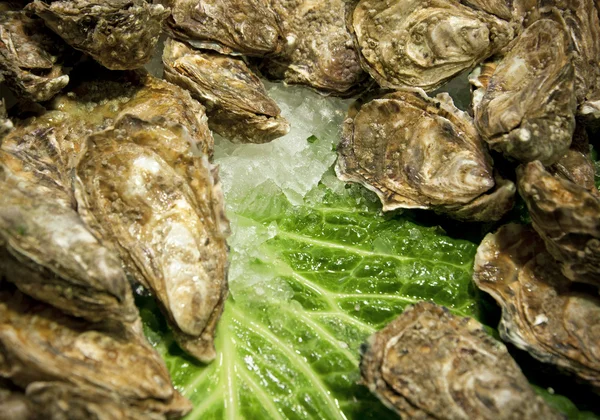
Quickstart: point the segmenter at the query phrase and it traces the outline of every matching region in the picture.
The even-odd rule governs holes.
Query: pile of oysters
[[[595,184],[595,165],[591,157],[590,134],[597,136],[600,119],[600,27],[597,5],[592,0],[480,1],[359,0],[348,15],[348,29],[352,32],[362,66],[380,86],[362,95],[351,108],[344,123],[336,169],[339,179],[359,183],[378,194],[385,211],[400,209],[429,209],[461,221],[502,223],[495,233],[488,234],[478,248],[474,270],[474,284],[496,300],[502,309],[500,337],[600,394],[600,195]],[[405,418],[562,418],[533,395],[520,371],[501,343],[493,342],[473,320],[459,319],[432,303],[418,303],[367,342],[361,364],[363,382],[388,406]],[[468,113],[458,109],[448,94],[428,95],[454,76],[469,69],[472,99]],[[531,226],[503,223],[519,192],[532,218]]]
[[[155,296],[181,349],[205,364],[215,358],[214,333],[227,296],[227,236],[229,231],[217,169],[211,164],[214,132],[237,142],[264,143],[285,135],[290,127],[258,76],[307,86],[328,95],[359,96],[344,122],[336,171],[341,180],[360,183],[380,196],[384,211],[402,208],[430,209],[461,221],[498,222],[512,209],[518,191],[531,213],[532,227],[508,224],[485,238],[476,255],[474,282],[502,305],[501,337],[599,391],[600,387],[600,201],[588,137],[600,127],[600,24],[594,0],[154,0],[17,0],[0,2],[0,78],[12,94],[0,111],[0,412],[13,419],[48,418],[144,419],[179,418],[191,410],[191,404],[174,389],[165,364],[145,339],[131,288],[143,288]],[[406,418],[562,418],[536,396],[503,345],[487,336],[477,321],[458,318],[433,303],[420,303],[368,340],[361,365],[364,383],[386,404]],[[472,106],[468,112],[457,108],[448,94],[427,95],[466,71],[472,86]],[[143,71],[157,49],[162,33],[164,80]]]

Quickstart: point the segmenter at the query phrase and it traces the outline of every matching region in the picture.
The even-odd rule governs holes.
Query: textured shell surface
[[[402,90],[371,99],[359,100],[351,109],[344,123],[342,139],[338,148],[339,157],[336,168],[339,179],[358,182],[377,193],[383,204],[384,212],[400,208],[429,208],[460,218],[475,220],[500,217],[495,211],[487,212],[489,206],[505,211],[511,207],[515,189],[511,182],[499,182],[502,192],[477,201],[481,196],[493,190],[495,183],[490,159],[469,116],[455,107],[447,94],[431,99],[422,90]]]
[[[436,0],[432,1],[418,0],[401,1],[395,0],[360,0],[352,14],[351,25],[360,53],[361,64],[383,88],[420,87],[427,91],[435,90],[456,75],[475,66],[507,45],[515,36],[516,26],[512,20],[512,13],[500,2],[486,2],[488,7],[480,8],[482,2],[462,2],[451,0]]]
[[[554,20],[542,18],[525,29],[513,43],[509,52],[496,66],[482,97],[477,99],[478,103],[474,110],[475,123],[482,137],[491,147],[513,159],[523,162],[539,160],[546,164],[553,164],[568,150],[575,127],[575,115],[576,105],[574,68],[572,64],[569,35],[564,22],[560,17]]]
[[[559,419],[563,417],[549,407],[534,391],[504,345],[487,334],[480,323],[470,318],[462,318],[452,315],[448,309],[429,302],[420,302],[408,308],[397,318],[369,338],[361,360],[362,382],[387,405],[404,418],[419,419],[508,419],[531,419],[540,418]]]
[[[474,281],[480,289],[491,294],[502,308],[502,318],[499,328],[502,339],[510,342],[543,362],[555,365],[598,390],[600,383],[600,338],[597,326],[600,321],[600,300],[596,293],[585,293],[574,287],[572,282],[563,276],[553,257],[545,249],[544,242],[531,227],[514,224],[509,224],[486,236],[478,249],[475,261]]]
[[[194,49],[183,43],[170,38],[166,41],[163,57],[165,79],[188,90],[192,96],[206,107],[209,127],[217,133],[233,141],[252,143],[264,143],[287,134],[290,128],[289,123],[281,116],[281,112],[275,101],[269,97],[261,80],[252,71],[241,58],[223,55],[215,52],[210,52]]]

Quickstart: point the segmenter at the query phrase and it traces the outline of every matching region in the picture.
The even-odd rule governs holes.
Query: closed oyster
[[[493,148],[514,159],[525,162],[539,160],[546,164],[553,164],[568,150],[575,126],[574,114],[576,106],[576,100],[574,88],[574,71],[571,63],[570,40],[563,20],[541,19],[529,26],[514,42],[510,51],[497,65],[488,85],[485,93],[474,110],[476,126],[485,141]]]
[[[261,81],[247,66],[242,59],[209,52],[202,52],[172,39],[168,39],[165,44],[163,58],[165,79],[190,91],[193,97],[198,100],[206,107],[209,127],[219,134],[232,140],[253,143],[264,143],[289,133],[289,123],[282,117],[278,106],[268,95]]]
[[[532,218],[533,226],[543,239],[550,254],[559,261],[562,272],[568,279],[578,282],[584,282],[600,286],[600,198],[585,188],[567,180],[556,178],[546,171],[540,162],[532,162],[517,169],[519,191],[526,203]]]
[[[17,95],[36,101],[45,101],[50,99],[66,86],[69,81],[68,70],[64,67],[66,55],[65,46],[62,40],[46,28],[42,20],[28,15],[22,11],[1,11],[0,16],[0,76]]]
[[[22,391],[13,386],[10,382],[5,380],[0,377],[0,420],[34,420],[35,418],[32,404]]]
[[[102,324],[89,324],[85,321],[69,317],[54,309],[30,299],[18,292],[4,287],[0,294],[0,376],[8,378],[19,387],[26,388],[32,383],[50,381],[75,387],[81,392],[88,390],[109,400],[117,398],[123,405],[132,406],[134,410],[168,416],[181,416],[191,410],[191,405],[173,388],[165,364],[151,346],[140,339],[134,339]]]
[[[130,72],[111,72],[96,66],[79,68],[68,91],[55,98],[48,106],[51,110],[63,112],[87,128],[84,138],[90,134],[113,126],[114,122],[125,115],[136,116],[147,121],[156,121],[169,126],[176,125],[181,127],[183,137],[188,140],[188,144],[195,153],[212,156],[214,141],[207,124],[207,120],[204,107],[190,97],[189,93],[176,86],[140,71]]]
[[[25,8],[35,13],[44,21],[49,28],[63,38],[65,42],[74,48],[90,55],[100,64],[110,69],[117,70],[133,69],[141,67],[150,60],[159,37],[163,21],[168,17],[168,11],[161,5],[152,5],[143,0],[63,0],[46,3],[40,0],[36,0]]]
[[[214,332],[227,295],[227,248],[225,239],[228,225],[224,215],[223,199],[217,177],[205,156],[195,156],[190,148],[182,126],[151,123],[127,115],[115,124],[115,128],[90,136],[88,148],[77,168],[76,195],[81,211],[88,222],[117,244],[127,268],[139,281],[155,293],[174,330],[176,338],[182,348],[203,362],[208,362],[215,357]]]
[[[166,419],[163,413],[152,412],[130,405],[123,401],[116,395],[87,387],[79,387],[59,382],[33,382],[27,386],[26,391],[27,398],[34,407],[37,415],[52,419],[75,419],[98,420],[157,420]],[[170,415],[175,413],[166,413]]]
[[[578,292],[571,281],[564,277],[552,256],[546,252],[543,241],[532,228],[514,224],[502,226],[496,233],[487,235],[479,247],[475,258],[474,281],[479,288],[491,294],[502,308],[502,318],[499,328],[502,338],[527,351],[538,360],[555,365],[594,387],[596,391],[600,390],[600,330],[600,300],[596,295]]]
[[[582,104],[589,100],[591,95],[600,88],[600,21],[594,0],[537,0],[537,7],[533,9],[528,21],[558,12],[565,21],[573,46],[573,62],[575,77],[575,90],[578,104]]]
[[[504,2],[460,2],[456,0],[436,0],[432,1],[414,0],[405,1],[391,0],[360,0],[353,11],[350,24],[358,47],[363,68],[384,88],[420,87],[427,91],[433,91],[461,72],[472,68],[507,45],[515,35],[515,25],[511,22],[512,14]],[[480,8],[481,3],[487,3],[487,7]]]
[[[554,175],[579,185],[596,195],[600,195],[595,185],[595,166],[590,154],[590,149],[588,136],[585,128],[579,121],[576,126],[571,146],[567,152],[553,165],[549,169]]]
[[[214,50],[224,54],[238,53],[253,56],[262,56],[274,54],[280,52],[285,41],[280,28],[277,17],[271,8],[271,0],[160,0],[162,4],[173,9],[168,21],[168,29],[172,35],[187,42],[197,48]]]
[[[271,0],[272,7],[281,25],[286,42],[280,54],[264,61],[261,68],[269,77],[293,84],[304,84],[325,92],[340,95],[351,95],[365,76],[360,66],[358,54],[353,45],[352,38],[345,25],[345,15],[348,4],[347,0]]]
[[[2,140],[0,148],[0,254],[0,273],[25,293],[60,308],[70,314],[97,321],[107,318],[134,323],[138,318],[138,312],[134,305],[130,287],[117,254],[93,235],[78,215],[71,189],[70,173],[73,168],[73,162],[86,131],[86,127],[58,110],[36,117],[30,122],[22,123]]]
[[[363,104],[357,103],[351,109],[344,123],[342,138],[338,150],[339,158],[335,169],[339,178],[345,181],[359,182],[376,193],[381,199],[384,212],[400,208],[430,208],[460,219],[479,220],[496,220],[512,206],[515,188],[510,181],[500,181],[498,192],[492,192],[495,185],[490,159],[485,150],[469,116],[455,108],[449,96],[441,94],[435,99],[428,98],[421,90],[393,92]]]
[[[383,329],[370,337],[361,360],[361,370],[363,381],[383,403],[404,418],[417,419],[539,419],[559,419],[563,417],[548,406],[535,392],[503,344],[490,337],[475,319],[455,317],[445,308],[429,302],[421,302],[405,309],[403,313]]]

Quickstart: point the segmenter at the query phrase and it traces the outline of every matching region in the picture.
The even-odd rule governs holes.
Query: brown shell
[[[162,413],[152,412],[128,404],[117,395],[104,392],[88,387],[74,386],[59,382],[34,382],[27,386],[26,393],[29,403],[38,418],[63,419],[120,420],[164,420],[166,416]],[[170,416],[176,416],[181,415],[183,406],[165,413]]]
[[[600,388],[600,300],[596,294],[583,294],[572,287],[573,283],[562,275],[554,259],[545,249],[544,243],[532,228],[514,224],[502,226],[496,233],[487,235],[479,247],[475,258],[474,281],[480,289],[491,294],[502,308],[502,318],[499,328],[502,338],[527,351],[536,358],[544,362],[553,364],[588,383],[596,390]]]
[[[302,84],[310,86],[321,91],[337,95],[351,95],[359,85],[366,77],[360,66],[358,54],[353,44],[351,35],[346,27],[345,16],[349,2],[345,0],[272,0],[272,7],[281,25],[286,42],[282,51],[277,56],[269,58],[262,63],[261,70],[269,77],[292,84]]]
[[[489,205],[498,209],[511,208],[514,186],[506,185],[503,192],[508,192],[509,198],[502,192],[494,197],[508,199],[509,204],[489,199],[473,202],[495,186],[490,160],[468,115],[454,107],[450,98],[445,94],[434,99],[428,98],[421,90],[394,92],[364,103],[357,103],[351,109],[344,123],[342,139],[338,148],[338,159],[336,171],[340,179],[360,183],[378,194],[383,204],[384,212],[400,208],[430,208],[463,219],[480,220],[480,216],[492,215],[484,209]],[[472,211],[461,208],[470,206]]]
[[[428,302],[421,302],[405,309],[404,313],[381,330],[370,337],[361,360],[361,370],[363,382],[386,405],[397,412],[402,418],[413,419],[515,419],[559,419],[563,417],[549,407],[535,392],[504,346],[486,333],[481,324],[470,318],[460,318],[453,315],[447,309]]]
[[[190,411],[191,405],[172,386],[167,368],[156,351],[144,340],[133,338],[106,324],[89,324],[85,321],[69,317],[54,309],[4,287],[0,292],[0,376],[7,378],[23,389],[36,382],[52,381],[77,388],[83,392],[88,389],[110,400],[116,396],[121,403],[150,413],[181,416]]]
[[[18,95],[36,101],[45,101],[50,99],[66,86],[69,81],[68,70],[63,67],[67,58],[66,46],[62,40],[46,28],[42,20],[28,15],[21,11],[1,11],[0,16],[0,79],[4,79],[9,87]]]
[[[185,44],[168,38],[163,54],[164,72],[165,79],[187,90],[206,107],[209,127],[217,133],[232,140],[248,143],[264,143],[287,134],[290,128],[289,123],[281,115],[279,107],[268,95],[262,82],[248,67],[242,59],[211,52],[204,52],[190,48]]]
[[[454,0],[435,0],[431,1],[415,0],[360,0],[354,9],[350,24],[358,47],[363,68],[384,88],[396,89],[404,87],[419,87],[427,91],[433,91],[458,74],[475,66],[507,45],[514,38],[516,26],[511,22],[511,14],[504,2],[461,2]],[[489,7],[479,8],[484,3]]]
[[[567,180],[556,178],[546,171],[540,162],[532,162],[517,169],[519,191],[526,203],[532,218],[534,228],[543,239],[550,254],[559,261],[562,272],[568,279],[578,282],[584,282],[600,286],[600,198],[587,189]]]
[[[227,294],[227,244],[228,222],[224,215],[224,204],[219,182],[206,157],[194,155],[186,136],[186,126],[158,124],[144,121],[126,114],[110,129],[89,137],[87,150],[78,165],[75,189],[80,212],[88,223],[117,244],[128,271],[156,295],[174,330],[175,336],[182,348],[203,362],[211,361],[215,357],[214,334]]]
[[[110,319],[132,322],[138,319],[138,312],[134,305],[130,287],[117,253],[91,233],[78,215],[71,189],[71,172],[74,160],[89,127],[59,111],[50,111],[27,122],[18,122],[17,127],[3,139],[0,148],[0,256],[0,274],[17,285],[21,291],[57,307],[70,314],[94,321]]]
[[[153,5],[143,0],[61,0],[48,3],[38,0],[27,5],[26,9],[38,15],[50,29],[59,35],[68,44],[74,48],[90,55],[99,63],[107,68],[114,70],[135,69],[141,67],[150,60],[158,40],[163,22],[170,12],[161,5]]]
[[[252,56],[263,56],[275,54],[282,50],[285,40],[277,17],[271,7],[272,0],[163,0],[159,2],[171,8],[172,12],[167,22],[168,31],[176,38],[184,40],[195,47],[202,49],[210,49],[225,54],[237,53]]]
[[[594,162],[591,157],[588,136],[587,132],[583,124],[577,122],[571,146],[567,152],[554,164],[547,169],[556,176],[574,183],[588,190],[593,194],[600,196],[599,192],[595,185],[595,180],[596,170]]]
[[[490,80],[485,93],[474,111],[476,126],[483,138],[491,147],[514,159],[525,162],[536,160],[540,160],[545,164],[555,163],[568,149],[575,126],[574,114],[576,106],[574,86],[574,71],[571,63],[570,40],[563,20],[542,19],[537,21],[527,28],[514,42],[510,51],[498,64]]]

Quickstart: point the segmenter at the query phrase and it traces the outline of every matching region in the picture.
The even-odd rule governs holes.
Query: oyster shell
[[[211,361],[215,357],[214,332],[227,295],[227,248],[225,239],[228,224],[224,214],[223,199],[216,173],[212,171],[207,158],[194,156],[182,132],[184,128],[151,123],[127,115],[116,123],[114,128],[89,137],[88,149],[77,168],[76,196],[82,212],[90,224],[99,228],[105,237],[115,241],[118,245],[128,270],[143,284],[155,293],[169,319],[177,340],[182,348],[203,362]],[[116,179],[115,172],[123,175]]]
[[[516,26],[511,22],[512,15],[505,2],[461,2],[454,0],[436,0],[432,1],[412,0],[407,1],[389,0],[360,0],[355,8],[350,19],[350,26],[354,34],[363,68],[384,88],[420,87],[427,91],[433,91],[461,72],[474,67],[480,62],[504,48],[514,38]],[[478,8],[484,3],[489,7]]]
[[[168,39],[165,44],[163,58],[165,79],[190,91],[193,97],[206,106],[209,126],[212,130],[229,139],[252,143],[264,143],[287,134],[290,128],[289,123],[281,116],[281,112],[275,101],[269,98],[262,82],[248,67],[242,59],[211,52],[202,52],[172,39]]]
[[[36,382],[52,381],[77,388],[81,392],[88,390],[99,395],[105,395],[107,400],[117,398],[123,405],[130,405],[137,410],[170,416],[182,416],[191,409],[191,405],[173,387],[166,367],[160,357],[149,344],[140,339],[133,339],[119,331],[100,324],[89,325],[86,321],[69,317],[54,309],[34,301],[17,291],[4,288],[0,293],[0,376],[8,378],[19,387],[25,388]]]
[[[383,329],[370,337],[360,363],[363,382],[387,406],[404,418],[417,419],[526,419],[559,419],[563,417],[548,406],[533,390],[503,344],[490,337],[475,319],[455,317],[445,308],[429,302],[421,302],[406,308],[402,314]]]
[[[576,126],[571,146],[567,152],[554,164],[549,169],[550,172],[559,177],[581,186],[596,195],[600,195],[595,185],[595,173],[596,171],[594,163],[590,155],[590,149],[588,137],[585,127],[578,122]]]
[[[85,132],[85,126],[69,120],[63,112],[55,111],[39,116],[28,123],[21,124],[2,140],[0,148],[0,253],[0,273],[8,280],[15,283],[20,290],[38,299],[49,303],[73,315],[97,321],[107,318],[129,322],[138,321],[138,312],[134,305],[130,287],[117,254],[92,234],[77,213],[71,189],[70,172],[73,168],[73,161]]]
[[[27,386],[26,393],[31,405],[35,406],[36,415],[52,419],[119,420],[123,419],[130,420],[158,420],[165,419],[164,413],[149,412],[137,407],[132,406],[121,400],[116,395],[89,388],[78,387],[59,382],[34,382]]]
[[[421,91],[406,91],[391,93],[365,103],[357,103],[351,109],[344,123],[342,139],[338,148],[338,161],[335,170],[341,180],[361,183],[379,195],[385,212],[399,208],[430,208],[461,219],[480,220],[495,220],[500,217],[503,210],[511,208],[515,191],[514,185],[508,181],[499,182],[499,191],[492,192],[495,185],[490,159],[485,150],[469,116],[455,108],[449,96],[440,94],[436,99],[429,98]]]
[[[474,281],[479,288],[491,294],[502,308],[502,318],[499,328],[502,338],[527,351],[538,360],[555,365],[600,390],[600,332],[597,327],[600,323],[600,299],[592,294],[578,292],[571,281],[564,277],[552,256],[546,252],[543,241],[532,228],[514,224],[502,226],[496,233],[487,235],[479,247],[475,258]]]
[[[271,8],[271,0],[161,0],[162,4],[172,9],[172,13],[168,20],[168,29],[174,37],[185,40],[190,44],[197,48],[214,50],[224,54],[238,53],[253,56],[263,56],[277,53],[281,51],[284,41],[277,17]]]
[[[92,56],[97,62],[110,69],[117,70],[133,69],[141,67],[150,60],[159,37],[162,24],[170,13],[161,5],[152,5],[143,0],[62,0],[49,3],[37,0],[27,5],[26,9],[37,14],[51,30],[58,34],[69,45]]]
[[[514,42],[510,51],[497,65],[488,85],[485,93],[474,110],[476,127],[485,141],[493,148],[517,160],[525,162],[539,160],[546,164],[553,164],[568,150],[574,130],[576,101],[574,86],[574,71],[571,62],[570,41],[566,26],[562,20],[541,19],[529,26]]]
[[[594,0],[537,0],[537,5],[533,8],[529,18],[529,22],[558,12],[565,21],[573,46],[573,62],[575,77],[575,90],[578,104],[585,103],[593,92],[600,88],[600,21]]]
[[[50,99],[66,86],[69,81],[68,71],[65,67],[65,59],[67,59],[66,46],[61,39],[48,30],[41,19],[28,16],[24,11],[12,11],[0,11],[0,76],[17,95],[37,101],[45,101]]]
[[[0,420],[34,420],[34,411],[31,403],[27,397],[19,390],[14,387],[10,382],[0,378]]]
[[[275,57],[270,57],[263,62],[261,69],[269,77],[293,84],[304,84],[325,92],[340,95],[351,95],[365,76],[360,66],[358,54],[353,44],[351,35],[346,27],[345,15],[348,2],[344,0],[271,0],[272,7],[280,23],[286,42],[282,51]]]
[[[532,162],[517,169],[519,191],[526,203],[532,218],[533,226],[543,239],[550,254],[559,261],[562,272],[568,279],[578,282],[584,282],[600,286],[600,198],[583,187],[566,180],[556,178],[546,171],[540,162]]]
[[[9,119],[6,110],[6,106],[3,97],[0,101],[0,145],[3,137],[7,134],[13,129],[13,122]]]

